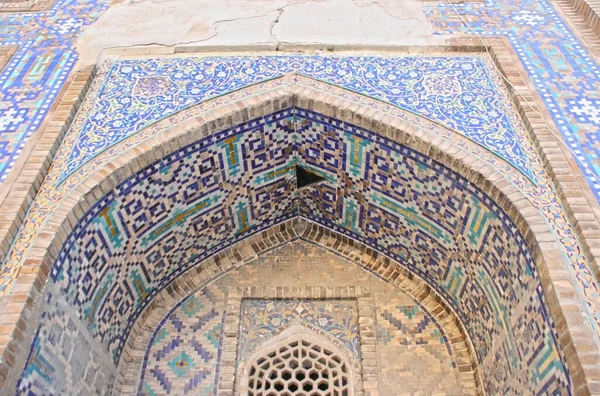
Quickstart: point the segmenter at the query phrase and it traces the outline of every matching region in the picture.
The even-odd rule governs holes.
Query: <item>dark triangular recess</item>
[[[296,165],[295,172],[296,170],[297,186],[299,188],[311,185],[324,180],[324,178],[300,166]]]

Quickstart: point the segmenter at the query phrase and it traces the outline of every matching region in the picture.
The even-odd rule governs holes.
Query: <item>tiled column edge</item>
[[[562,18],[565,23],[570,27],[573,32],[582,43],[585,48],[595,56],[600,58],[600,24],[598,24],[598,28],[595,32],[592,28],[591,25],[586,19],[576,8],[573,3],[578,0],[555,0],[556,10]]]
[[[587,24],[591,30],[600,36],[600,0],[566,0],[572,8]],[[563,1],[559,1],[560,4]]]
[[[29,140],[23,151],[23,153],[2,187],[7,196],[0,196],[0,263],[4,260],[7,254],[19,228],[23,222],[29,206],[33,201],[51,165],[53,159],[94,77],[96,69],[94,65],[80,69],[72,74],[65,85],[59,98],[52,107],[50,114],[39,129]]]
[[[554,131],[558,131],[543,103],[541,98],[519,63],[516,54],[506,39],[488,39],[494,60],[510,84],[507,85],[519,112],[527,128],[561,200],[568,216],[576,231],[579,240],[582,244],[586,255],[592,266],[596,279],[600,279],[600,271],[597,257],[600,253],[600,208],[575,160],[549,129],[549,123]]]
[[[234,392],[236,373],[236,365],[238,344],[241,312],[242,297],[244,293],[243,288],[229,288],[226,316],[225,324],[223,333],[222,348],[222,357],[220,363],[220,368],[218,382],[218,394],[225,396],[233,396]]]
[[[89,67],[80,70],[73,74],[61,97],[55,104],[55,109],[47,119],[38,136],[33,138],[31,146],[25,150],[28,154],[22,157],[25,164],[17,164],[5,186],[7,195],[0,205],[0,259],[4,259],[19,228],[23,222],[28,209],[51,165],[52,160],[94,76],[95,67]],[[0,318],[0,381],[0,389],[5,386],[6,381],[10,379],[11,384],[16,381],[12,368],[23,365],[27,354],[22,353],[22,348],[28,348],[36,326],[31,326],[32,321],[36,322],[39,318],[40,298],[51,264],[42,259],[28,259],[21,269],[19,278],[15,283],[10,295],[0,300],[1,313]],[[14,375],[7,378],[12,369]]]
[[[377,342],[375,324],[375,305],[371,292],[366,290],[357,298],[358,312],[358,317],[361,357],[361,370],[363,385],[364,396],[379,396],[379,372],[376,346]]]

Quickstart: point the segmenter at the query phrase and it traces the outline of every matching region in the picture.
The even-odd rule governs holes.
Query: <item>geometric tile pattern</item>
[[[299,214],[366,244],[403,263],[444,296],[465,325],[485,373],[485,389],[491,394],[512,393],[526,388],[529,392],[570,392],[570,380],[545,301],[533,259],[516,227],[488,195],[451,170],[411,149],[354,126],[304,109],[289,108],[209,136],[160,160],[121,184],[90,209],[65,243],[49,277],[88,328],[91,337],[104,346],[116,364],[132,323],[151,298],[184,270],[234,242],[292,216]],[[327,179],[325,183],[297,191],[293,182],[296,162]]]
[[[378,99],[444,124],[497,154],[529,177],[533,178],[528,161],[524,154],[500,96],[481,57],[475,56],[364,57],[334,56],[262,56],[258,57],[223,57],[151,59],[115,61],[111,66],[96,100],[80,130],[62,175],[61,180],[109,147],[140,130],[170,115],[207,100],[253,84],[276,78],[294,72]]]
[[[299,210],[302,215],[340,233],[348,235],[397,259],[424,279],[449,301],[468,330],[480,360],[491,364],[485,367],[487,389],[491,394],[508,392],[511,386],[518,390],[518,383],[531,381],[531,393],[539,386],[569,387],[559,357],[559,350],[533,260],[525,242],[508,217],[486,194],[440,164],[401,145],[308,111],[297,109],[296,116],[301,120],[297,131],[302,143],[298,149],[298,163],[335,182],[317,185],[309,190],[301,190]],[[526,366],[540,371],[532,377]],[[537,347],[524,343],[524,339],[534,343]],[[527,294],[529,301],[522,301]]]
[[[307,323],[333,336],[353,354],[357,360],[360,360],[360,348],[358,330],[358,320],[356,312],[356,302],[348,300],[330,301],[306,300],[267,300],[249,299],[242,302],[241,328],[238,347],[238,356],[244,356],[249,357],[270,336],[296,322]]]
[[[175,308],[157,327],[152,338],[144,360],[138,394],[150,396],[165,394],[187,394],[191,393],[203,395],[216,394],[216,382],[218,378],[218,364],[220,360],[223,323],[225,319],[226,297],[219,287],[208,286],[179,303]]]
[[[378,312],[388,312],[401,304],[409,314],[398,316],[405,326],[410,327],[414,342],[404,343],[399,340],[388,340],[378,334],[376,347],[382,355],[390,358],[381,361],[379,368],[380,378],[385,378],[390,372],[392,378],[402,375],[406,380],[402,385],[421,392],[460,390],[457,367],[442,326],[421,306],[403,292],[386,283],[381,282],[357,266],[349,266],[345,260],[308,243],[295,241],[260,257],[255,261],[235,269],[176,305],[154,329],[145,357],[140,380],[135,383],[138,395],[187,394],[200,375],[205,379],[193,390],[202,394],[215,394],[215,373],[227,364],[215,350],[225,339],[211,336],[219,332],[205,330],[214,326],[227,333],[227,327],[221,328],[217,317],[226,311],[227,319],[239,315],[235,331],[238,344],[237,356],[228,360],[232,363],[237,362],[236,389],[244,395],[244,380],[251,357],[264,348],[272,348],[280,339],[285,339],[287,344],[294,335],[292,330],[303,328],[295,333],[307,336],[308,341],[337,339],[337,347],[341,349],[349,348],[344,356],[360,359],[359,343],[356,300],[312,300],[295,298],[293,292],[287,293],[285,299],[258,299],[254,295],[264,295],[265,287],[256,286],[264,280],[263,284],[294,288],[300,292],[303,286],[312,285],[315,290],[315,278],[306,278],[306,274],[311,274],[320,280],[321,285],[345,285],[349,278],[355,287],[368,287],[370,280],[379,284],[373,292],[374,309]],[[236,285],[238,290],[255,290],[252,294],[243,298],[238,294],[222,298],[230,288],[226,286]],[[416,374],[427,372],[427,378],[415,378]],[[424,326],[419,326],[425,317],[431,320]],[[345,290],[348,286],[332,287],[338,291]],[[208,352],[200,355],[199,350]]]
[[[18,50],[4,69],[0,71],[0,182],[5,179],[29,137],[41,124],[77,61],[77,54],[73,47],[79,33],[88,25],[95,21],[101,12],[108,7],[108,2],[103,0],[57,0],[50,8],[43,12],[13,13],[0,13],[0,50],[5,46],[18,46]],[[51,5],[53,0],[0,2],[0,11],[39,11]]]
[[[377,344],[381,351],[380,359],[395,369],[391,370],[382,367],[382,380],[380,384],[381,394],[395,394],[397,384],[402,384],[402,394],[421,394],[426,393],[461,394],[461,380],[457,375],[460,370],[457,366],[457,361],[453,355],[460,355],[459,351],[453,349],[441,321],[435,318],[432,312],[413,300],[408,300],[397,293],[393,293],[387,290],[383,290],[376,297],[383,302],[377,308],[376,324]],[[403,358],[407,353],[411,354],[409,359]]]
[[[432,343],[437,344],[446,344],[447,341],[440,331],[434,320],[429,313],[423,310],[417,305],[403,305],[394,307],[396,309],[387,309],[379,313],[378,324],[378,334],[384,345],[392,343],[402,345],[424,345]]]
[[[580,167],[596,197],[600,201],[600,69],[597,63],[573,33],[548,0],[496,1],[487,0],[477,3],[451,4],[431,4],[424,7],[429,21],[438,34],[461,34],[474,35],[473,31],[483,36],[503,36],[509,40],[543,100],[564,141],[574,154]],[[470,25],[473,30],[466,27],[457,13]]]
[[[108,354],[96,346],[95,342],[89,336],[87,329],[70,306],[62,300],[60,294],[55,294],[51,286],[46,297],[48,303],[52,305],[52,309],[42,313],[42,320],[45,325],[38,330],[30,350],[29,362],[17,386],[18,394],[37,395],[45,395],[49,394],[60,395],[73,394],[73,390],[77,389],[77,394],[88,395],[101,395],[110,394],[114,381],[116,369]]]

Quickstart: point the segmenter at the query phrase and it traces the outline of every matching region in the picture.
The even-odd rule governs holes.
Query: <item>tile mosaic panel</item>
[[[298,213],[360,241],[400,261],[423,278],[450,302],[467,328],[487,376],[485,385],[489,393],[532,392],[569,392],[571,385],[531,255],[510,219],[488,196],[454,172],[417,152],[349,124],[301,109],[291,108],[210,136],[161,160],[125,182],[96,204],[88,213],[69,238],[49,276],[87,326],[92,335],[117,362],[132,322],[156,293],[187,268],[240,239]],[[326,183],[298,191],[289,182],[296,162],[326,177]]]
[[[474,32],[483,36],[502,36],[508,38],[546,105],[565,142],[573,152],[590,186],[600,200],[600,70],[597,63],[558,14],[549,0],[494,1],[486,0],[479,3],[449,4],[429,4],[425,6],[425,11],[437,34],[460,34],[473,35]],[[468,22],[471,28],[465,26],[461,17]]]
[[[553,363],[551,371],[543,371],[549,366],[546,358],[559,353],[555,334],[547,323],[551,322],[537,278],[537,270],[526,244],[508,217],[488,196],[443,166],[405,147],[352,126],[299,108],[295,114],[299,119],[298,163],[336,181],[317,185],[309,190],[301,190],[299,211],[302,215],[327,227],[352,237],[389,255],[408,267],[436,288],[456,310],[469,332],[477,354],[484,364],[486,375],[486,388],[491,394],[517,392],[522,382],[531,381],[529,391],[535,393],[535,386],[568,386],[563,370]],[[537,362],[528,359],[520,363],[505,356],[512,355],[536,357]],[[544,358],[533,350],[532,343],[548,351]],[[533,380],[526,366],[539,370]],[[510,336],[499,342],[499,335],[505,333],[518,335]],[[502,383],[492,382],[489,378],[506,378]]]
[[[329,334],[337,339],[356,359],[360,361],[360,352],[358,319],[355,301],[345,300],[332,301],[304,300],[270,300],[248,299],[242,302],[240,331],[238,349],[238,356],[249,356],[260,347],[264,340],[286,328],[295,322],[306,323]]]
[[[66,178],[75,170],[107,148],[140,130],[172,114],[204,101],[249,85],[293,73],[297,73],[373,97],[439,122],[459,132],[503,158],[529,177],[532,177],[530,166],[512,126],[502,99],[490,78],[489,65],[478,56],[380,57],[263,56],[259,57],[222,57],[153,59],[116,61],[110,67],[104,84],[80,131],[61,178]]]
[[[219,287],[209,286],[194,294],[178,304],[174,309],[159,325],[154,333],[144,361],[137,395],[152,396],[166,394],[175,394],[216,395],[217,384],[222,346],[223,327],[226,311],[226,295]]]
[[[408,295],[357,266],[349,265],[347,261],[317,246],[301,241],[295,241],[260,256],[254,261],[231,271],[191,297],[174,306],[164,320],[153,329],[149,349],[145,356],[142,376],[136,369],[132,372],[138,376],[135,386],[139,395],[174,394],[187,394],[186,387],[194,383],[194,378],[210,371],[210,385],[196,390],[205,394],[215,394],[212,375],[215,369],[237,364],[236,382],[242,378],[250,357],[264,346],[295,334],[299,326],[306,326],[309,340],[315,341],[322,335],[328,343],[337,338],[336,346],[341,349],[348,348],[345,355],[360,358],[360,348],[366,348],[358,343],[358,307],[360,299],[318,300],[295,298],[293,291],[289,291],[290,297],[285,299],[262,299],[270,284],[287,287],[301,293],[305,287],[340,290],[346,290],[349,284],[364,291],[374,284],[373,301],[376,312],[396,312],[396,305],[401,305],[407,314],[396,315],[395,326],[410,328],[414,342],[404,343],[400,338],[392,340],[377,334],[379,341],[367,351],[388,357],[377,366],[381,378],[403,376],[403,391],[428,393],[460,394],[461,384],[457,367],[442,326],[429,315],[425,309]],[[234,330],[236,335],[228,334],[228,338],[238,340],[238,351],[233,357],[224,355],[220,358],[215,353],[203,354],[207,359],[195,358],[194,350],[213,351],[213,339],[205,340],[208,319],[202,320],[203,326],[194,334],[199,324],[198,319],[213,309],[221,313],[226,309],[227,324],[223,327],[224,335]],[[172,356],[183,370],[171,370],[168,363]],[[241,298],[241,289],[250,292],[247,297]],[[225,393],[224,384],[218,384],[218,389]],[[220,338],[222,346],[228,343],[225,338]],[[160,382],[156,380],[152,372],[159,374]],[[427,378],[414,377],[425,372]],[[239,381],[234,388],[242,390]],[[393,390],[383,394],[396,394]],[[156,367],[168,367],[158,371]]]
[[[45,12],[17,13],[0,13],[0,48],[18,46],[18,50],[4,69],[0,73],[0,181],[4,180],[28,139],[41,124],[77,61],[77,54],[74,48],[77,37],[82,30],[96,20],[100,13],[108,7],[108,2],[103,0],[58,0]],[[6,2],[0,3],[0,12],[17,7],[16,11],[35,11],[50,5],[52,1],[27,1],[10,4]]]
[[[598,116],[600,109],[598,66],[557,13],[549,1],[524,0],[516,2],[488,1],[453,5],[470,23],[475,31],[481,34],[506,36],[511,40],[528,72],[535,82],[568,143],[574,151],[595,193],[600,194],[598,151],[595,137],[600,127]],[[71,0],[59,0],[45,12],[29,13],[6,13],[0,15],[0,25],[5,26],[0,33],[0,45],[19,45],[20,49],[11,66],[0,75],[0,127],[0,181],[5,178],[29,136],[38,128],[78,57],[74,49],[74,40],[85,27],[94,22],[100,13],[108,7],[108,1],[98,0],[75,1]],[[449,4],[425,5],[426,12],[440,34],[474,33],[463,25]],[[49,6],[52,1],[24,2],[10,3],[12,10],[40,10]],[[489,143],[494,147],[502,141],[501,146],[507,149],[505,137],[494,136]],[[364,86],[355,88],[368,95],[373,93],[372,80]],[[440,109],[429,109],[428,112],[439,113]],[[337,76],[337,80],[344,80],[345,76]],[[390,82],[383,79],[383,86]],[[387,88],[394,90],[393,84]]]
[[[46,292],[47,303],[53,308],[44,312],[41,319],[42,325],[36,334],[30,350],[29,362],[18,385],[18,394],[37,395],[64,395],[69,394],[94,395],[103,395],[110,394],[116,373],[115,364],[103,348],[98,348],[97,343],[89,336],[85,323],[81,322],[69,304],[65,303],[59,293],[55,293],[54,288]]]

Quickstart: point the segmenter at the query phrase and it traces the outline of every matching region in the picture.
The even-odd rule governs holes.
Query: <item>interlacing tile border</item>
[[[40,205],[54,204],[46,207],[46,214],[28,224],[34,232],[22,241],[26,247],[12,269],[9,286],[4,289],[8,296],[3,298],[3,313],[0,317],[0,350],[4,354],[0,368],[0,381],[4,380],[13,366],[20,367],[24,360],[20,345],[27,345],[37,324],[35,317],[36,299],[40,294],[57,251],[76,222],[98,198],[110,190],[117,180],[121,180],[132,171],[124,168],[127,163],[145,152],[157,159],[164,155],[159,141],[143,141],[153,135],[152,128],[147,128],[86,167],[81,173],[73,175],[64,185],[72,190],[54,190],[54,196],[44,198]],[[594,271],[598,273],[595,257],[600,246],[600,229],[594,210],[597,206],[594,200],[589,201],[590,192],[569,155],[565,153],[539,112],[541,100],[529,82],[509,44],[502,39],[489,39],[484,42],[511,83],[524,95],[524,99],[513,94],[513,98],[564,204]],[[580,321],[574,317],[583,314],[580,297],[572,295],[570,284],[572,277],[564,266],[563,256],[554,235],[548,234],[539,222],[524,232],[529,242],[537,246],[537,255],[552,256],[546,262],[555,266],[541,273],[545,288],[556,292],[547,294],[554,315],[572,316],[574,319],[555,318],[558,327],[569,326]],[[369,129],[377,123],[373,118],[390,117],[380,110],[386,107],[376,101],[352,93],[341,97],[327,91],[315,94],[315,100],[308,100],[306,106],[322,112],[334,105],[332,111],[353,113],[354,123]],[[222,107],[225,113],[235,107],[241,119],[257,115],[256,107],[262,99],[252,96],[262,89],[265,95],[275,97],[283,82],[275,81],[254,87],[251,95],[245,90],[201,104],[199,112]],[[0,213],[13,213],[10,208],[17,208],[18,215],[1,222],[2,254],[6,254],[25,217],[25,210],[33,200],[39,187],[34,182],[24,186],[19,197],[7,197],[0,207]],[[571,367],[571,373],[579,379],[586,377],[584,371],[595,369],[599,361],[594,338],[587,330],[566,340],[563,346],[567,355],[577,360],[585,358],[585,369]],[[428,51],[481,52],[486,49],[476,39],[453,39],[450,46],[430,48]],[[214,130],[222,129],[225,122],[212,112],[199,119],[196,125],[204,136]],[[26,161],[33,168],[31,173],[44,174],[49,167],[50,149],[41,148],[38,152],[43,160]],[[481,156],[464,158],[465,164],[474,165],[485,175],[495,174],[494,168],[478,159],[485,159],[486,152],[480,148]],[[462,149],[472,152],[476,147],[463,142],[453,134],[459,148],[437,137],[436,143],[454,154]],[[72,119],[77,100],[72,99],[71,110],[58,114],[63,119],[53,126],[63,132]],[[485,190],[497,188],[514,191],[512,198],[522,194],[499,175],[495,179],[501,186],[486,185]],[[519,226],[526,227],[529,223],[516,211],[531,204],[523,202],[518,208],[508,205],[510,215],[515,217]],[[160,138],[167,140],[186,132],[182,126],[174,126]],[[199,137],[197,133],[190,133],[175,144],[182,146]],[[468,175],[481,183],[485,179],[480,172]],[[511,168],[495,158],[502,171]],[[588,375],[588,386],[600,386]],[[353,95],[360,98],[351,104],[347,104]],[[52,183],[52,178],[48,176],[44,183]],[[443,157],[445,153],[438,153],[433,158]],[[531,109],[528,103],[539,103]],[[172,122],[175,118],[171,117],[163,122]],[[421,148],[428,152],[428,143]],[[569,311],[563,311],[563,305],[569,307]],[[559,291],[566,286],[564,294]],[[234,104],[230,103],[235,100],[242,100]],[[123,154],[116,159],[114,154]],[[310,89],[298,87],[300,91]],[[81,88],[79,98],[85,90]],[[88,177],[95,170],[95,176]],[[581,387],[583,382],[575,381]]]
[[[362,268],[412,297],[416,304],[433,316],[436,322],[442,326],[441,333],[447,341],[460,373],[463,394],[483,394],[483,385],[479,376],[478,364],[474,350],[465,330],[453,311],[434,290],[422,280],[399,264],[368,247],[349,238],[302,218],[295,218],[284,222],[236,243],[184,273],[158,294],[141,314],[133,326],[122,355],[114,388],[115,394],[136,394],[144,357],[156,328],[178,303],[238,267],[251,264],[261,256],[296,240],[306,241],[334,254]],[[374,306],[370,289],[358,287],[267,287],[255,286],[229,289],[218,384],[218,395],[233,395],[236,375],[237,346],[239,335],[241,300],[248,298],[281,299],[312,299],[317,300],[356,299],[358,307],[363,393],[354,393],[372,396],[378,395],[377,361],[375,351],[376,337],[374,325]]]

